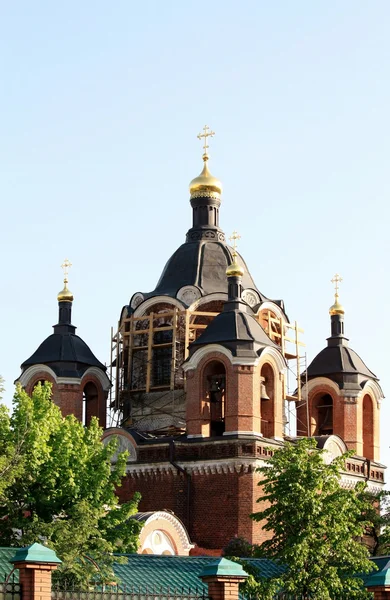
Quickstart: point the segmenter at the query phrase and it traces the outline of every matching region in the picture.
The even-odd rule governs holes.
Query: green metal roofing
[[[0,581],[5,581],[6,578],[11,571],[14,566],[10,564],[10,560],[11,560],[15,554],[16,548],[0,547]],[[15,572],[15,582],[18,582],[18,576],[19,572],[17,569]]]
[[[153,586],[158,587],[184,588],[194,590],[207,590],[207,585],[202,582],[199,577],[210,565],[214,569],[218,558],[210,556],[166,556],[133,554],[128,556],[128,563],[123,565],[117,563],[114,568],[121,586],[138,586],[142,588]],[[246,562],[255,565],[263,576],[268,577],[276,572],[280,573],[280,568],[270,561],[265,559],[251,559]],[[235,565],[235,568],[242,569],[240,565],[222,559],[227,563]]]
[[[51,549],[38,543],[35,543],[30,546],[16,549],[15,554],[10,561],[12,563],[18,563],[22,562],[26,563],[53,564],[61,564],[62,561],[58,558],[55,552]]]
[[[219,559],[209,556],[196,556],[192,557],[145,555],[133,554],[119,556],[127,556],[128,560],[126,564],[115,564],[114,569],[120,583],[121,589],[125,586],[129,588],[134,587],[140,589],[166,587],[196,591],[207,591],[207,586],[198,577],[207,567],[216,563]],[[376,557],[372,559],[379,569],[368,576],[363,576],[366,586],[371,587],[378,585],[390,585],[390,556]],[[262,576],[267,578],[278,575],[284,570],[281,566],[272,561],[264,559],[248,559],[243,562],[257,569]],[[4,581],[6,576],[11,572],[13,566],[10,562],[17,552],[18,548],[0,547],[0,580]],[[15,582],[18,582],[19,571],[15,569]]]

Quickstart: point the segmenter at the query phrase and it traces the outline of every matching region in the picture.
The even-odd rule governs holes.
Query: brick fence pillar
[[[21,586],[22,600],[51,600],[51,577],[52,571],[56,569],[61,562],[56,555],[54,551],[37,543],[27,547],[18,549],[15,555],[10,561],[19,571],[19,582]]]
[[[243,569],[241,565],[225,558],[221,558],[205,567],[205,568],[199,576],[208,586],[208,596],[213,600],[238,600],[239,596],[239,584],[243,582],[248,575]]]
[[[390,600],[390,586],[376,586],[374,587],[369,587],[367,588],[370,592],[374,592],[373,593],[374,600]]]

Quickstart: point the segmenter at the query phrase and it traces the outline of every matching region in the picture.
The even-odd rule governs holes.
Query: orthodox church
[[[385,467],[379,462],[379,411],[383,394],[376,376],[350,346],[344,332],[344,309],[339,301],[339,275],[334,278],[336,286],[335,301],[330,310],[330,335],[324,348],[306,368],[301,368],[302,330],[288,318],[283,301],[271,299],[258,289],[243,258],[237,251],[238,234],[232,234],[230,246],[220,225],[222,183],[209,172],[208,138],[215,134],[206,125],[199,137],[203,142],[203,172],[189,183],[192,224],[183,243],[169,259],[153,291],[136,291],[121,311],[117,331],[113,333],[109,372],[77,334],[71,318],[73,296],[67,287],[69,261],[65,261],[64,289],[58,294],[58,323],[32,356],[23,362],[19,381],[30,394],[37,382],[48,380],[53,384],[53,399],[65,415],[74,414],[87,425],[95,415],[104,429],[104,440],[116,435],[120,450],[128,450],[127,474],[118,495],[125,500],[138,490],[142,496],[138,518],[145,523],[140,550],[147,553],[188,554],[195,544],[204,551],[218,553],[235,536],[260,544],[266,536],[261,523],[252,521],[248,515],[259,509],[260,477],[256,470],[285,441],[301,435],[315,437],[319,447],[328,450],[329,461],[349,449],[354,451],[341,477],[343,486],[354,486],[357,480],[367,481],[371,490],[383,488]],[[296,382],[293,391],[288,389],[287,373],[295,364]],[[292,432],[291,415],[296,419]]]

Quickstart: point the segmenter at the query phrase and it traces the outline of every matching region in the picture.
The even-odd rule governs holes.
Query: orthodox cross
[[[67,259],[66,258],[61,266],[64,272],[64,282],[66,282],[67,284],[68,278],[68,271],[71,266],[72,268],[72,263]]]
[[[335,296],[338,297],[339,285],[343,280],[341,276],[337,273],[336,274],[332,279],[331,281],[335,286]]]
[[[201,141],[203,137],[204,139],[203,149],[204,151],[203,155],[204,157],[208,156],[207,150],[209,147],[207,143],[207,138],[209,137],[213,137],[215,134],[215,132],[211,131],[208,125],[203,126],[203,133],[199,133],[196,137]]]
[[[241,239],[241,236],[236,232],[238,231],[233,231],[232,235],[229,238],[230,241],[232,245],[234,251],[234,255],[238,254],[237,253],[237,240]]]

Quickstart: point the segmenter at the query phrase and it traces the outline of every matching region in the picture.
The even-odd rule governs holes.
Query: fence
[[[113,586],[104,586],[92,587],[88,590],[83,590],[72,587],[61,587],[53,585],[51,595],[51,600],[209,600],[206,589],[202,589],[196,590],[183,588],[144,586],[129,586],[125,585]],[[14,600],[12,598],[3,600]]]
[[[21,586],[18,581],[15,573],[13,573],[9,579],[7,575],[0,578],[0,600],[21,600],[22,598],[21,590]]]

